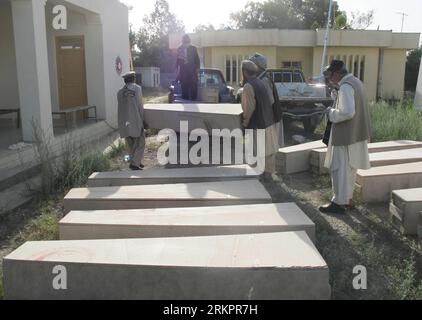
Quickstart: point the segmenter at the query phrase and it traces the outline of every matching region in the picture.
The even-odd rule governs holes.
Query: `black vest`
[[[252,85],[255,94],[256,106],[255,110],[250,120],[249,125],[247,129],[266,129],[271,126],[275,124],[273,109],[269,98],[267,90],[263,82],[257,78],[248,80],[248,83]]]

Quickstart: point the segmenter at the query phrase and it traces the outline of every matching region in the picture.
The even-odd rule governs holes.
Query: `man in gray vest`
[[[268,65],[268,61],[266,57],[261,54],[257,53],[252,56],[249,60],[253,62],[257,65],[258,69],[257,77],[262,80],[268,92],[269,97],[271,105],[276,104],[274,91],[278,90],[277,89],[273,80],[270,74],[262,75],[267,71]],[[280,149],[285,146],[284,134],[284,130],[283,119],[276,124],[276,129],[278,133],[278,145]],[[278,93],[277,96],[278,98]]]
[[[344,62],[335,59],[326,70],[324,74],[332,84],[339,88],[337,100],[334,108],[327,109],[329,119],[332,123],[332,126],[327,155],[326,156],[325,167],[330,169],[332,183],[334,196],[331,203],[327,206],[321,207],[320,211],[324,213],[339,214],[343,214],[352,207],[352,202],[356,179],[357,170],[360,169],[366,170],[370,169],[368,146],[371,134],[370,117],[365,90],[362,82],[347,71]]]
[[[242,62],[242,71],[245,84],[243,90],[241,104],[243,112],[243,125],[245,129],[253,130],[254,134],[254,151],[258,152],[258,144],[262,141],[257,141],[258,137],[257,130],[265,130],[265,141],[261,143],[265,145],[265,154],[257,154],[258,160],[265,164],[263,178],[270,179],[275,170],[275,156],[279,148],[278,143],[278,136],[272,106],[268,92],[262,80],[257,78],[258,67],[251,60],[246,60]]]
[[[136,171],[142,170],[144,168],[142,161],[144,156],[145,144],[144,119],[144,111],[142,97],[142,88],[135,83],[136,77],[135,72],[129,72],[122,76],[126,85],[117,93],[118,105],[118,123],[120,136],[125,139],[130,153],[130,169]]]

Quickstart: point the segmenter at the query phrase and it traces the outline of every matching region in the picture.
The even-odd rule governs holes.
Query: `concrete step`
[[[278,172],[282,174],[292,174],[296,173],[303,172],[310,170],[310,154],[313,149],[323,148],[327,146],[321,141],[316,141],[312,142],[299,145],[282,148],[278,151],[277,156],[276,164]]]
[[[422,162],[416,162],[418,163],[413,163],[394,165],[390,166],[376,167],[369,170],[359,170],[357,176],[357,189],[363,201],[368,203],[383,202],[389,202],[391,199],[392,190],[398,190],[416,188],[422,187]]]
[[[210,133],[212,129],[217,130],[229,129],[230,131],[242,128],[242,116],[243,111],[240,104],[147,104],[144,106],[145,112],[145,120],[148,124],[150,128],[161,129],[171,129],[176,132],[180,132],[180,121],[188,121],[189,125],[189,131],[196,129],[202,129]]]
[[[392,192],[392,200],[390,206],[390,217],[392,222],[403,234],[408,235],[418,235],[418,228],[419,218],[418,214],[422,211],[422,188],[413,189],[397,190]]]
[[[228,181],[220,182],[160,185],[133,186],[113,187],[91,188],[84,188],[74,189],[69,192],[64,199],[64,206],[67,211],[84,210],[138,209],[159,208],[184,207],[193,207],[235,205],[247,204],[272,203],[271,197],[262,184],[257,180],[245,180],[243,181]]]
[[[200,182],[210,182],[230,180],[240,180],[258,178],[260,175],[256,170],[247,165],[237,165],[233,166],[200,167],[176,169],[150,169],[138,172],[128,171],[95,173],[89,178],[88,187],[98,187],[119,186],[140,185],[163,184],[191,183]]]
[[[86,240],[78,241],[28,242],[4,259],[4,287],[6,299],[28,300],[35,299],[49,300],[98,299],[108,299],[129,300],[134,299],[157,300],[213,300],[330,299],[329,271],[327,265],[305,232],[286,232],[280,233],[202,237],[163,238],[155,239]],[[61,273],[65,270],[67,279],[67,290],[55,290],[52,284],[57,275],[52,272],[58,265]]]
[[[368,144],[368,148],[371,158],[371,166],[382,166],[421,161],[422,146],[422,142],[405,140],[403,141],[394,141],[375,143]],[[320,149],[311,150],[311,166],[314,173],[322,175],[329,173],[329,170],[324,167],[327,148]],[[386,153],[400,150],[408,150],[412,152],[412,154],[408,153],[394,153],[390,155],[384,153]],[[418,149],[418,152],[413,152],[412,149]],[[384,154],[377,154],[382,153]]]
[[[313,242],[315,239],[315,225],[295,203],[280,203],[276,204],[191,208],[181,208],[105,211],[73,211],[60,221],[60,240],[69,240],[110,239],[140,238],[203,236],[264,233],[296,231],[305,231]]]

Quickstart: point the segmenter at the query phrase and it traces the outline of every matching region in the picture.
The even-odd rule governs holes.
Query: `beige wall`
[[[300,61],[302,64],[303,71],[306,79],[313,76],[313,48],[302,48],[282,47],[278,47],[277,50],[277,60],[276,67],[281,69],[283,61]]]
[[[383,80],[382,90],[381,94],[382,98],[390,99],[391,98],[397,98],[402,99],[404,91],[405,67],[407,58],[406,54],[406,50],[400,49],[386,49],[384,55]]]
[[[10,109],[19,108],[19,95],[16,63],[14,39],[12,15],[10,3],[7,1],[5,2],[0,2],[0,42],[1,40],[0,50],[0,109]],[[6,117],[10,118],[14,115],[7,115]]]
[[[379,48],[363,48],[341,47],[332,47],[327,49],[327,59],[325,64],[328,64],[330,57],[339,58],[343,61],[346,56],[346,64],[349,71],[352,72],[350,67],[351,55],[355,61],[357,56],[364,57],[365,61],[364,76],[364,82],[367,92],[368,100],[375,100],[377,93],[378,72],[379,56]],[[320,74],[321,62],[322,60],[323,48],[319,47],[314,49],[313,64],[313,71],[314,75]],[[402,97],[403,92],[401,92]]]
[[[225,77],[226,73],[225,68],[225,63],[226,55],[236,56],[249,57],[256,53],[260,53],[266,56],[268,60],[268,68],[275,68],[277,65],[277,48],[273,47],[212,47],[211,50],[211,59],[208,58],[204,59],[208,62],[211,61],[211,65],[206,65],[206,67],[210,67],[220,69]],[[240,69],[239,72],[239,78],[237,82],[232,84],[237,84],[240,80]],[[241,60],[238,64],[240,65]]]

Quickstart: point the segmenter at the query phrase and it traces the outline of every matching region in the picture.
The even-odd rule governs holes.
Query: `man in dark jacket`
[[[183,38],[182,45],[178,48],[177,59],[177,69],[178,75],[177,79],[181,82],[182,92],[182,98],[186,100],[196,100],[198,93],[198,77],[200,66],[200,61],[198,53],[197,48],[191,45],[191,38],[186,34]]]

